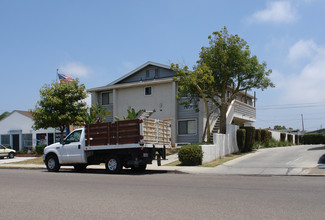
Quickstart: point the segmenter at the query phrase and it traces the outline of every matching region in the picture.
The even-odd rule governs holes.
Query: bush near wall
[[[295,135],[295,143],[297,146],[300,142],[299,141],[299,135]]]
[[[303,136],[303,143],[306,144],[325,144],[325,138],[324,134],[306,134],[304,135]]]
[[[288,133],[287,138],[288,143],[292,144],[293,142],[293,135],[291,134],[289,134]]]
[[[253,147],[255,140],[255,127],[244,127],[245,131],[246,129],[245,147],[243,152],[248,152],[252,150],[253,148]]]
[[[261,142],[261,133],[262,129],[256,129],[255,132],[255,142]]]
[[[202,164],[203,152],[201,146],[195,145],[185,145],[187,146],[183,146],[179,149],[178,154],[179,161],[180,161],[182,165],[189,166],[201,165]]]
[[[246,130],[244,129],[239,129],[238,128],[236,137],[237,139],[237,144],[240,152],[243,152],[244,150],[245,144],[246,134]]]
[[[262,143],[266,143],[271,139],[272,135],[273,134],[266,129],[262,129],[261,132],[261,141]]]
[[[35,148],[36,153],[40,155],[43,154],[44,154],[44,148],[47,146],[45,145],[37,145]]]
[[[286,133],[280,133],[280,141],[285,142],[286,140]]]

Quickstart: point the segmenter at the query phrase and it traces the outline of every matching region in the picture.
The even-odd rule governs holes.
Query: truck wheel
[[[117,156],[112,156],[110,157],[106,160],[105,165],[107,172],[111,174],[117,174],[121,172],[122,168],[122,164],[120,160]]]
[[[10,159],[14,158],[14,153],[12,152],[11,151],[8,155],[9,160]]]
[[[60,165],[56,156],[57,155],[49,155],[46,160],[46,166],[49,172],[56,172],[60,169]]]
[[[147,164],[143,164],[145,165],[142,164],[140,165],[138,166],[140,167],[134,167],[134,166],[130,169],[133,171],[138,173],[143,172],[147,169],[146,168]]]
[[[74,169],[77,171],[82,171],[86,170],[87,166],[87,164],[76,164],[78,165],[74,165]]]

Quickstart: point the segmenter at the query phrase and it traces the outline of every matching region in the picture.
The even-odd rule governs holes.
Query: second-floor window
[[[150,96],[152,93],[152,87],[145,87],[145,94],[146,96]]]
[[[102,95],[102,105],[108,105],[113,103],[113,93],[111,92],[103,92]]]

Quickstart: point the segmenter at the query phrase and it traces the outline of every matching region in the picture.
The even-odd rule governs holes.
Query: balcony
[[[243,102],[237,100],[233,100],[227,112],[227,124],[232,124],[241,125],[248,122],[255,122],[256,120],[256,108],[250,105]]]

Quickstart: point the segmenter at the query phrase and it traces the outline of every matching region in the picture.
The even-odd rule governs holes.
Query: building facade
[[[57,141],[60,136],[59,132],[52,128],[36,130],[33,130],[32,125],[33,127],[33,118],[31,114],[27,111],[23,111],[15,110],[8,115],[0,121],[0,143],[6,146],[10,146],[17,151],[28,150],[32,150],[37,145],[45,144],[48,145],[53,143]]]
[[[127,109],[134,108],[136,111],[143,110],[154,112],[150,117],[163,120],[171,119],[172,127],[172,143],[197,143],[206,140],[206,121],[209,120],[210,122],[211,131],[217,132],[219,111],[211,106],[213,113],[208,120],[206,117],[204,105],[202,100],[198,101],[199,112],[193,105],[187,107],[180,105],[176,97],[177,93],[177,85],[172,78],[176,76],[169,66],[149,61],[136,69],[116,80],[104,86],[93,88],[87,91],[91,93],[92,105],[101,105],[108,110],[114,110],[106,119],[108,121],[114,121],[115,116],[122,118],[127,115]],[[240,94],[233,102],[228,110],[227,117],[227,123],[242,125],[246,123],[253,123],[256,119],[256,110],[253,106],[253,97],[246,94]]]

